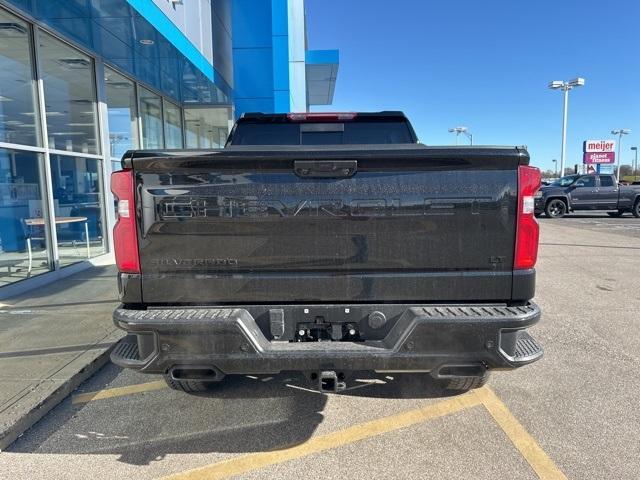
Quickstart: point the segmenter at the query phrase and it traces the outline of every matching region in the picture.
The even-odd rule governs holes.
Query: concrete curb
[[[42,399],[36,403],[25,413],[14,419],[9,423],[0,426],[0,451],[4,450],[55,407],[65,399],[69,394],[106,364],[109,360],[109,356],[118,341],[114,341],[113,344],[95,356],[75,372],[61,385],[51,391]],[[83,355],[90,353],[90,351],[85,351]],[[82,356],[73,361],[79,361]]]

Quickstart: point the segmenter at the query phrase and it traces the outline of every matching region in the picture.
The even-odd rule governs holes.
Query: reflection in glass
[[[0,9],[0,141],[10,143],[40,146],[39,117],[37,113],[36,88],[32,70],[30,30],[28,24]]]
[[[42,169],[42,156],[37,153],[5,149],[0,149],[0,286],[49,271],[48,251],[44,223]]]
[[[144,88],[140,87],[139,92],[140,112],[142,131],[143,148],[148,149],[159,149],[163,148],[163,136],[162,109],[161,98],[148,90]]]
[[[53,149],[95,154],[99,154],[97,123],[93,62],[91,58],[44,32],[40,32],[40,65],[43,80],[49,147]]]
[[[104,238],[104,224],[102,212],[102,203],[103,199],[101,174],[102,170],[102,160],[51,154],[50,158],[55,214],[55,218],[60,264],[63,266],[106,253]]]
[[[164,103],[164,117],[165,139],[165,147],[169,149],[174,149],[183,148],[182,131],[182,124],[181,111],[179,107],[165,100]]]
[[[105,68],[105,85],[108,114],[109,137],[110,143],[110,157],[116,159],[120,159],[127,150],[138,148],[138,133],[136,100],[134,83],[125,77],[106,67]]]
[[[186,142],[186,148],[222,148],[228,135],[229,108],[185,108],[184,112],[185,118]]]

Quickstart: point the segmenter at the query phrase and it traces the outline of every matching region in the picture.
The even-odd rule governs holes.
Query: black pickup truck
[[[170,387],[188,392],[202,391],[231,374],[273,374],[286,371],[302,372],[322,391],[341,391],[357,372],[424,372],[452,389],[468,389],[484,385],[490,369],[513,369],[541,358],[542,349],[526,330],[540,319],[540,310],[533,302],[539,230],[532,206],[540,181],[540,170],[529,166],[529,155],[523,147],[429,147],[418,143],[411,125],[401,112],[374,113],[246,114],[237,122],[224,149],[204,151],[129,151],[122,160],[122,170],[112,174],[112,190],[117,200],[118,217],[114,237],[121,305],[114,313],[115,325],[129,333],[111,354],[114,364],[164,376]]]
[[[563,177],[546,186],[542,186],[535,197],[535,215],[540,215],[544,212],[548,218],[561,218],[571,211],[590,210],[599,210],[606,211],[611,216],[618,217],[630,211],[634,216],[640,218],[640,185],[633,185],[629,186],[619,185],[614,175],[596,174],[589,174],[583,175],[577,174]]]

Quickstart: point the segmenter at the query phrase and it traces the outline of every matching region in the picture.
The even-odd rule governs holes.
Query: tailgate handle
[[[303,161],[299,160],[294,162],[294,170],[296,175],[303,178],[347,178],[353,176],[357,170],[357,160],[325,161],[308,160]]]

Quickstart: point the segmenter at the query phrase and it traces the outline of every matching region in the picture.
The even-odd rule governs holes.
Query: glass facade
[[[31,29],[29,25],[5,11],[0,9],[0,142],[38,146],[41,144],[37,100],[36,84],[34,80],[31,37]]]
[[[165,148],[172,149],[178,149],[183,148],[182,110],[179,107],[168,101],[164,100],[163,106],[164,120]]]
[[[102,161],[98,159],[52,154],[50,158],[54,205],[54,218],[60,266],[63,266],[106,253],[104,232],[103,201]]]
[[[49,271],[51,266],[49,251],[45,204],[44,205],[43,155],[39,153],[12,149],[0,148],[0,287],[7,284]]]
[[[229,132],[229,108],[187,108],[184,110],[186,139],[186,148],[222,148],[224,145]]]
[[[39,32],[39,45],[40,65],[44,88],[45,112],[47,124],[48,145],[50,149],[80,152],[91,154],[99,154],[98,129],[95,88],[94,83],[95,78],[93,60],[86,55],[44,32]]]
[[[159,149],[164,148],[162,112],[162,101],[160,96],[146,89],[141,87],[139,91],[140,114],[142,135],[142,145],[144,149]]]
[[[173,89],[160,89],[144,77],[132,77],[128,69],[105,57],[99,57],[77,48],[41,26],[34,25],[13,12],[0,7],[0,287],[108,253],[113,219],[109,189],[109,176],[111,171],[120,169],[121,158],[128,149],[218,148],[224,145],[232,116],[231,105],[198,105],[194,96],[184,94],[192,85],[184,81],[181,95],[172,95]]]
[[[109,155],[112,160],[119,160],[127,150],[139,148],[138,136],[137,105],[135,83],[110,68],[105,67],[105,88],[108,113],[109,139],[110,150]]]

